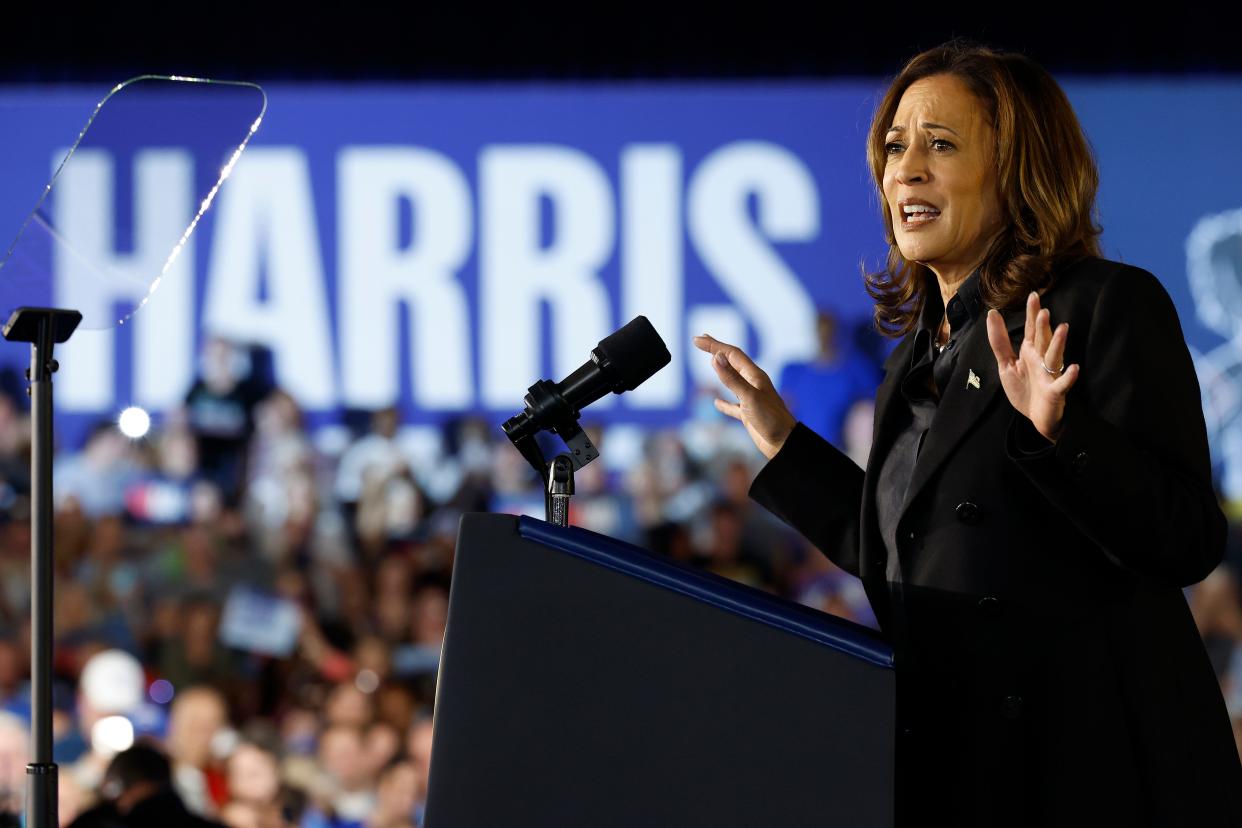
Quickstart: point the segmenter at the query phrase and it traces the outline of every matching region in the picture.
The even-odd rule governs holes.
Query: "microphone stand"
[[[504,433],[545,482],[545,510],[547,522],[567,527],[569,500],[574,491],[573,473],[598,457],[599,453],[578,423],[580,409],[610,391],[618,394],[636,387],[668,363],[671,358],[665,345],[646,317],[640,315],[601,341],[591,352],[590,360],[557,384],[545,379],[530,386],[524,399],[525,409],[502,424]],[[568,450],[547,463],[535,439],[536,433],[548,429],[562,438]]]
[[[568,526],[569,501],[574,492],[574,472],[598,457],[599,453],[579,424],[578,412],[569,407],[550,381],[542,380],[529,388],[525,399],[526,409],[502,424],[502,430],[532,467],[537,471],[544,482],[545,504],[545,520],[559,526]],[[557,455],[551,462],[547,462],[535,439],[541,423],[547,423],[546,429],[558,434],[564,441],[569,451]]]
[[[58,824],[57,789],[57,766],[53,760],[52,711],[53,579],[52,550],[52,467],[53,435],[52,376],[60,367],[52,357],[54,345],[67,341],[83,317],[78,311],[48,308],[21,307],[13,311],[3,328],[4,338],[9,341],[31,343],[31,365],[26,374],[30,384],[32,431],[31,466],[32,531],[31,550],[31,619],[32,635],[31,690],[32,729],[31,760],[27,767],[26,825],[32,828],[55,828]]]
[[[547,484],[545,490],[545,513],[547,522],[563,527],[568,526],[569,501],[574,492],[574,470],[571,458],[567,453],[560,453],[547,466]]]

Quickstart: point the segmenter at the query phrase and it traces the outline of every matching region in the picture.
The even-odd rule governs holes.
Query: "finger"
[[[1064,367],[1064,355],[1065,347],[1068,336],[1068,323],[1062,323],[1052,335],[1043,355],[1044,363],[1047,367],[1055,371]]]
[[[751,386],[762,389],[771,388],[772,384],[767,374],[743,351],[739,348],[734,348],[724,352],[730,364]]]
[[[696,347],[713,355],[717,353],[735,351],[745,356],[745,353],[739,346],[716,339],[709,334],[701,334],[693,337],[692,340]]]
[[[767,374],[755,364],[751,358],[739,347],[721,342],[706,334],[702,334],[694,338],[696,346],[715,355],[723,354],[729,365],[751,385],[756,388],[766,388],[772,386]]]
[[[751,394],[755,391],[755,387],[744,378],[733,366],[728,360],[727,353],[722,351],[717,353],[712,359],[712,365],[718,377],[723,384],[740,399]]]
[[[1064,373],[1051,384],[1050,389],[1055,393],[1059,395],[1065,395],[1072,388],[1078,377],[1080,372],[1080,367],[1077,363],[1067,367]]]
[[[729,366],[752,386],[756,388],[763,388],[771,385],[769,376],[754,363],[742,349],[734,345],[722,342],[707,334],[701,334],[693,337],[693,342],[696,347],[715,356],[719,354],[724,356]]]
[[[990,309],[987,314],[986,322],[988,339],[999,366],[1003,368],[1010,366],[1016,359],[1012,346],[1005,327],[1002,315],[994,309]]]
[[[717,410],[726,415],[740,421],[743,419],[740,404],[736,403],[730,403],[718,398],[714,400],[714,404]]]
[[[1041,355],[1045,354],[1053,337],[1053,333],[1050,323],[1050,312],[1047,308],[1043,308],[1038,312],[1036,320],[1036,335],[1034,344],[1037,353]]]
[[[1029,342],[1033,344],[1035,340],[1036,322],[1036,317],[1040,308],[1038,294],[1032,290],[1027,299],[1026,308],[1024,336],[1024,343]]]
[[[693,336],[692,341],[695,346],[701,350],[712,354],[725,349],[737,347],[716,339],[707,333]]]

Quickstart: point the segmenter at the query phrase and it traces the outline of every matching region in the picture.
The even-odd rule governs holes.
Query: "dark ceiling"
[[[844,12],[777,1],[751,4],[748,13],[725,12],[726,3],[689,7],[675,3],[510,5],[491,10],[485,5],[408,4],[383,11],[362,2],[321,7],[228,4],[70,7],[6,11],[4,46],[0,50],[0,82],[110,82],[147,71],[260,80],[591,79],[875,76],[892,74],[912,53],[955,36],[966,36],[998,47],[1023,51],[1058,74],[1189,74],[1242,72],[1234,20],[1187,4],[1153,18],[1134,12],[1076,11],[1072,17],[1043,5],[1009,4],[1004,9],[1024,16],[993,20],[961,16],[948,23],[942,4],[868,4],[875,12]]]

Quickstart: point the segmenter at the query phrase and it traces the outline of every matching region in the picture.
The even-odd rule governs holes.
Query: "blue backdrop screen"
[[[161,411],[180,402],[195,375],[203,343],[213,335],[268,348],[277,382],[320,422],[347,410],[399,404],[411,422],[434,422],[466,410],[501,418],[519,410],[526,387],[539,377],[559,378],[582,363],[598,340],[637,314],[647,315],[668,342],[673,363],[638,391],[599,406],[598,419],[653,425],[681,422],[711,375],[688,338],[701,330],[744,345],[771,374],[813,353],[815,309],[826,306],[854,324],[870,314],[861,268],[878,266],[885,254],[876,200],[864,159],[864,137],[882,82],[655,85],[509,86],[267,86],[268,112],[261,128],[150,305],[120,329],[81,332],[62,350],[57,413],[69,433],[130,403]],[[1242,171],[1223,146],[1242,126],[1242,83],[1085,82],[1063,79],[1100,161],[1105,253],[1153,271],[1172,293],[1207,383],[1231,382],[1242,290],[1238,269]],[[71,208],[108,229],[90,255],[119,270],[155,257],[160,224],[196,210],[194,180],[222,163],[213,149],[157,130],[158,141],[131,134],[94,165],[112,195]],[[12,88],[1,92],[0,229],[7,245],[100,96],[101,90]],[[21,345],[0,347],[2,364],[20,367],[28,357]],[[1208,415],[1219,431],[1228,427],[1226,409]],[[119,287],[109,299],[121,305],[134,299]]]

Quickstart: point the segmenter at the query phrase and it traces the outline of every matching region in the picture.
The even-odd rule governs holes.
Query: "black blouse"
[[[904,423],[898,425],[895,438],[882,462],[877,481],[876,498],[877,517],[881,536],[887,551],[886,576],[896,599],[900,602],[902,577],[896,537],[898,520],[904,507],[908,488],[923,441],[938,409],[939,398],[953,372],[957,355],[967,335],[986,335],[985,326],[979,320],[984,309],[980,294],[979,273],[977,268],[959,287],[945,308],[934,276],[929,275],[919,330],[915,331],[910,364],[899,388],[907,406],[899,406],[895,416],[904,417]],[[942,350],[936,346],[937,333],[946,314],[949,322],[951,336]]]

